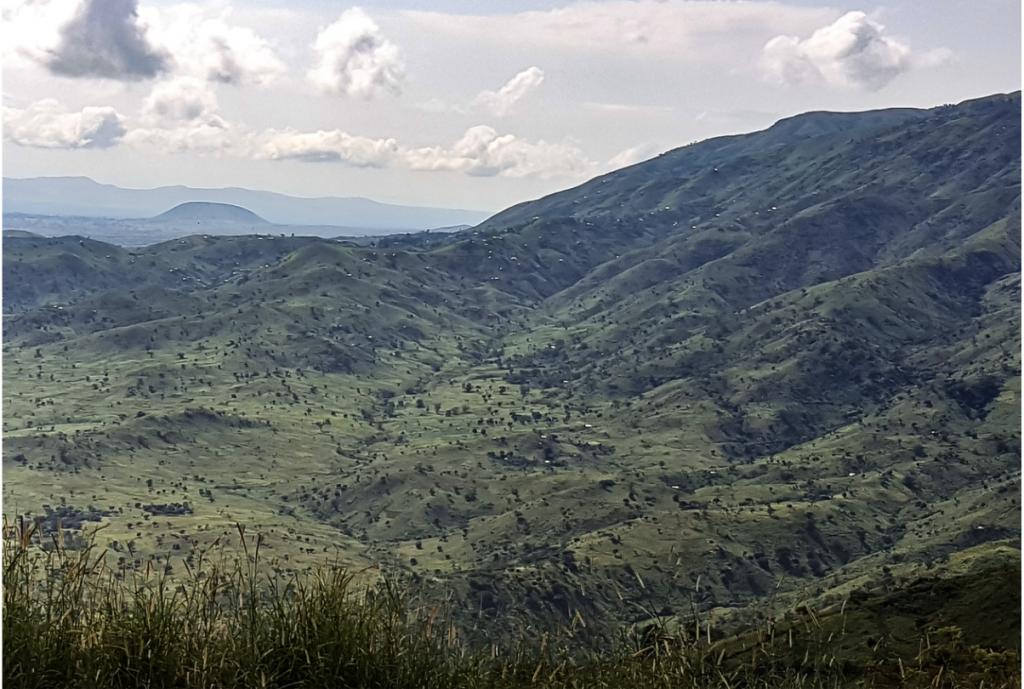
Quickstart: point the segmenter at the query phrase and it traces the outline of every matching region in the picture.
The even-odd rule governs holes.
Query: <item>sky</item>
[[[719,0],[588,0],[572,2],[470,0],[378,0],[354,6],[323,0],[197,0],[3,0],[3,176],[11,177],[82,175],[130,189],[174,185],[260,189],[298,196],[360,196],[388,203],[494,211],[553,192],[694,141],[766,128],[781,118],[813,110],[854,111],[893,107],[929,107],[1021,89],[1021,5],[1019,0],[892,0],[884,4]]]

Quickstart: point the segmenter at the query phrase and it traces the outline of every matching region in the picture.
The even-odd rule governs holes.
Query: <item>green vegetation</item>
[[[4,681],[14,687],[439,687],[736,687],[947,686],[951,687],[1020,686],[1020,659],[1018,653],[989,651],[969,644],[959,627],[919,628],[909,619],[922,596],[935,595],[927,583],[903,594],[818,616],[809,610],[779,623],[769,620],[754,633],[713,641],[711,625],[697,617],[673,628],[663,622],[624,631],[615,651],[577,653],[565,642],[588,624],[579,616],[555,635],[523,632],[514,646],[471,649],[462,639],[445,603],[430,608],[414,605],[410,592],[386,577],[357,587],[354,575],[332,566],[307,577],[261,577],[258,568],[262,539],[238,531],[242,562],[232,568],[209,562],[218,552],[202,551],[184,579],[174,580],[153,570],[152,561],[143,573],[113,569],[91,544],[74,553],[64,548],[62,531],[50,535],[53,547],[46,555],[33,542],[44,539],[37,526],[5,527],[4,542]],[[988,583],[985,595],[1019,592],[1020,567]],[[929,608],[930,615],[961,602],[954,597]]]
[[[312,238],[195,236],[131,251],[77,237],[5,239],[3,467],[5,508],[54,534],[60,524],[68,555],[85,551],[85,530],[102,525],[96,544],[127,583],[151,568],[185,586],[202,552],[237,535],[236,524],[262,536],[253,582],[304,580],[331,562],[351,573],[379,565],[413,587],[427,609],[447,600],[446,613],[470,648],[508,648],[586,619],[567,647],[611,651],[622,630],[704,614],[725,639],[764,622],[768,598],[774,620],[805,606],[819,612],[908,592],[923,580],[976,589],[980,572],[1020,566],[1020,94],[930,111],[801,116],[759,134],[706,141],[506,212],[464,233],[385,237],[368,244]],[[983,607],[976,601],[952,618],[971,646],[1018,651],[1020,636],[974,637]],[[918,611],[905,618],[914,629],[949,626]],[[1019,603],[1002,617],[1019,631]]]

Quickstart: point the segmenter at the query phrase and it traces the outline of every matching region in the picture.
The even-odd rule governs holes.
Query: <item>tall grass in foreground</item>
[[[3,680],[7,687],[139,688],[178,687],[394,687],[427,689],[493,687],[627,687],[637,689],[660,687],[838,687],[860,682],[843,674],[843,663],[822,653],[793,664],[775,642],[763,637],[726,659],[725,650],[684,634],[624,634],[623,645],[604,654],[575,655],[545,634],[535,639],[522,638],[508,648],[474,652],[467,648],[442,607],[415,609],[406,591],[384,576],[371,585],[357,585],[354,575],[339,567],[327,567],[310,576],[287,579],[260,573],[260,537],[247,537],[239,526],[241,557],[232,568],[212,563],[209,550],[194,553],[194,566],[185,565],[186,577],[172,580],[149,563],[139,570],[111,567],[93,543],[75,552],[64,548],[62,532],[48,535],[53,547],[45,551],[38,526],[8,525],[5,519],[3,555]],[[977,686],[940,672],[903,676],[902,686]]]

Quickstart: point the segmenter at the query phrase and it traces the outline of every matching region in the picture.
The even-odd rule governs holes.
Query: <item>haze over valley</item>
[[[297,233],[328,238],[339,236],[369,236],[463,227],[483,221],[490,214],[474,211],[396,206],[358,198],[301,198],[241,189],[194,189],[187,187],[171,187],[147,190],[126,189],[98,184],[87,178],[3,179],[4,227],[8,230],[26,231],[49,236],[77,234],[123,246],[146,246],[192,233],[230,234],[265,233]],[[229,207],[240,208],[243,212],[224,212]]]

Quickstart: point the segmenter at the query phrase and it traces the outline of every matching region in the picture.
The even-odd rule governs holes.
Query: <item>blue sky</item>
[[[362,196],[393,203],[494,210],[580,183],[593,176],[705,137],[763,129],[780,118],[810,110],[858,110],[902,106],[927,107],[1021,88],[1021,3],[1009,0],[891,2],[884,4],[694,0],[592,0],[585,2],[380,1],[351,6],[333,2],[82,0],[4,0],[3,175],[12,177],[84,175],[105,183],[138,188],[175,184],[209,187],[237,186],[305,196]]]

